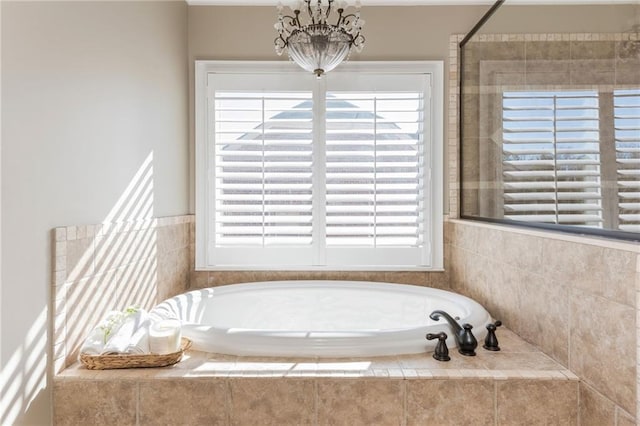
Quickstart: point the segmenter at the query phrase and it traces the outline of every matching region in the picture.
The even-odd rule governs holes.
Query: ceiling
[[[362,6],[408,6],[431,5],[492,5],[496,0],[361,0]],[[296,4],[297,0],[186,0],[188,4],[193,5],[245,6],[275,6],[280,2],[286,6]],[[505,4],[514,5],[523,5],[582,4],[640,4],[640,0],[506,0]],[[349,0],[348,4],[354,4],[356,0]]]

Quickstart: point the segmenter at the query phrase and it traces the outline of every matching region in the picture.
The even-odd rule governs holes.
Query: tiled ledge
[[[534,237],[538,237],[555,240],[590,245],[617,250],[640,253],[640,244],[636,242],[618,240],[591,235],[582,235],[566,233],[555,231],[523,227],[515,225],[490,223],[478,220],[471,220],[463,219],[449,218],[445,221],[451,223],[482,228]]]
[[[54,425],[103,424],[138,425],[172,424],[271,425],[383,425],[472,424],[476,425],[547,424],[578,425],[578,377],[503,327],[499,334],[501,352],[491,352],[479,348],[477,357],[464,357],[451,349],[451,362],[437,362],[428,354],[403,356],[344,359],[311,359],[239,357],[189,351],[180,363],[166,368],[91,371],[75,364],[54,378]]]
[[[385,357],[357,358],[286,358],[240,357],[194,351],[188,351],[181,362],[173,366],[162,368],[107,370],[88,370],[77,363],[56,376],[56,380],[76,379],[91,380],[174,378],[238,377],[305,378],[368,378],[412,379],[423,378],[446,379],[454,378],[481,379],[533,379],[578,380],[577,376],[509,330],[502,328],[498,332],[501,348],[499,352],[486,351],[479,346],[475,357],[461,356],[454,347],[450,350],[451,362],[440,362],[433,359],[431,353]]]

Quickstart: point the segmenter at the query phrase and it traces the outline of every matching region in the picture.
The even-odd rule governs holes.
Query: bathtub
[[[430,319],[429,314],[434,310],[444,310],[461,323],[471,323],[480,347],[487,331],[485,326],[491,321],[490,315],[480,304],[462,295],[437,289],[407,285],[367,282],[318,280],[314,281],[284,281],[238,284],[209,288],[187,292],[160,303],[150,312],[154,319],[176,318],[182,322],[182,335],[192,340],[192,349],[216,353],[245,356],[349,357],[384,356],[427,352],[434,349],[436,341],[426,341],[425,334],[444,331],[449,335],[447,343],[451,349],[456,345],[452,330],[444,318],[437,322]]]

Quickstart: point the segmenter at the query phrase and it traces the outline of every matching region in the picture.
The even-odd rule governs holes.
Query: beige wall
[[[187,79],[187,5],[182,2],[3,2],[2,7],[2,184],[2,299],[0,424],[48,424],[50,420],[50,394],[47,383],[49,315],[48,304],[52,268],[50,234],[52,227],[70,224],[102,223],[105,219],[121,219],[127,206],[116,206],[142,164],[152,155],[151,204],[145,198],[145,210],[135,211],[135,218],[184,214],[188,211]]]
[[[363,17],[366,21],[365,35],[367,42],[362,54],[353,54],[350,60],[445,60],[445,77],[448,71],[447,61],[450,33],[466,33],[488,9],[487,5],[471,6],[385,7],[368,7],[363,10]],[[287,60],[286,54],[279,58],[275,53],[273,42],[276,33],[273,27],[277,13],[275,7],[234,7],[190,6],[189,11],[189,57],[190,75],[193,76],[193,60]],[[191,172],[191,208],[194,212],[194,168],[192,163]],[[193,124],[191,124],[191,161],[194,151]],[[193,99],[193,77],[191,77],[190,89],[191,99]],[[193,122],[193,102],[190,102],[190,116]],[[445,84],[445,100],[449,94]]]
[[[578,33],[613,32],[627,32],[640,16],[640,6],[631,4],[540,6],[531,6],[511,5],[507,1],[492,17],[481,30],[479,34],[486,33]]]
[[[470,6],[367,7],[362,11],[366,24],[364,34],[368,41],[362,53],[352,55],[351,60],[445,60],[445,77],[448,73],[449,35],[468,32],[490,7],[487,5]],[[286,56],[278,57],[274,52],[273,41],[275,37],[274,25],[276,14],[275,7],[243,7],[189,6],[189,37],[190,99],[193,99],[193,61],[198,59],[225,60],[287,60]],[[621,5],[575,6],[503,6],[488,23],[487,32],[569,32],[622,31],[628,29],[626,21],[636,13],[637,6]],[[191,210],[194,211],[193,124],[191,125]],[[190,116],[193,122],[193,102],[190,102]],[[448,86],[445,84],[445,104],[448,99]],[[449,182],[445,181],[445,193],[447,195]],[[448,114],[445,114],[445,130],[448,123]]]

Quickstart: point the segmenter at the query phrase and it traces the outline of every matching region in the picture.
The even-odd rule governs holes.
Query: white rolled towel
[[[116,331],[112,333],[104,347],[102,354],[120,354],[127,353],[127,349],[132,341],[134,334],[142,325],[147,319],[147,313],[144,309],[128,308],[124,314],[124,319]]]
[[[111,328],[114,326],[119,327],[119,323],[122,319],[122,313],[118,311],[110,311],[100,323],[92,329],[92,330],[81,346],[80,351],[81,354],[98,355],[102,353],[107,340],[106,332],[107,328]]]
[[[124,353],[131,354],[150,354],[149,341],[149,327],[151,322],[148,316],[147,316],[138,329],[134,332],[126,349]]]

